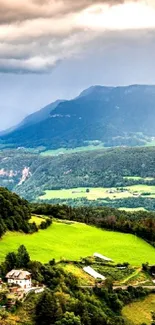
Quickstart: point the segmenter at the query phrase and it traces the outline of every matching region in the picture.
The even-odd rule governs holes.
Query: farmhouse
[[[6,279],[7,277],[8,284],[12,284],[19,285],[21,288],[26,289],[31,288],[32,283],[31,280],[31,273],[27,272],[29,271],[19,270],[13,270],[8,273],[7,272]]]

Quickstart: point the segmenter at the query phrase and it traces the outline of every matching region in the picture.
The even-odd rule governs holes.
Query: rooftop
[[[32,273],[27,272],[29,271],[19,270],[11,270],[11,271],[7,273],[6,278],[9,279],[24,280],[29,278],[31,274]]]

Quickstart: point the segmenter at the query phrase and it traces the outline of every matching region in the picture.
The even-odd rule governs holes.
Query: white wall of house
[[[22,280],[14,279],[8,279],[8,284],[14,284],[18,285],[24,289],[25,288],[26,289],[27,288],[31,288],[32,284],[31,282],[31,278],[29,279]]]

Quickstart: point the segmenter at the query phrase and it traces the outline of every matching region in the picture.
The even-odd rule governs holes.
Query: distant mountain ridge
[[[40,110],[29,115],[22,121],[18,127],[24,127],[29,125],[38,123],[45,120],[49,117],[51,112],[59,105],[59,103],[63,102],[63,100],[58,100],[53,103],[48,105]]]
[[[83,91],[79,96],[72,100],[64,101],[57,101],[47,106],[41,110],[27,117],[17,128],[6,134],[0,136],[0,143],[13,147],[34,147],[42,146],[53,149],[64,147],[73,147],[86,145],[90,142],[98,140],[102,142],[106,146],[129,145],[131,146],[145,144],[151,137],[155,137],[155,86],[139,85],[132,85],[124,87],[115,87],[93,86]]]

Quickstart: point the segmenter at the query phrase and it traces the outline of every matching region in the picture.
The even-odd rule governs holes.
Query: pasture
[[[36,233],[30,235],[14,232],[9,232],[4,235],[0,241],[0,262],[3,261],[7,253],[12,251],[16,251],[21,244],[25,245],[30,255],[32,260],[37,260],[45,263],[54,258],[58,261],[62,259],[78,260],[82,257],[91,256],[94,252],[98,252],[106,256],[111,258],[116,262],[128,262],[134,266],[140,266],[144,262],[154,263],[155,249],[150,245],[141,239],[133,235],[103,230],[94,227],[79,223],[58,222],[54,222],[51,226],[45,230],[40,230]]]
[[[43,195],[38,198],[42,200],[63,199],[68,199],[87,198],[88,200],[107,199],[123,199],[131,197],[133,197],[136,195],[141,195],[141,196],[145,195],[145,197],[149,196],[150,197],[155,198],[155,186],[148,185],[144,184],[138,184],[140,185],[135,185],[124,187],[123,186],[123,190],[118,189],[114,187],[112,188],[89,188],[89,192],[86,192],[87,188],[73,188],[69,189],[51,190],[46,190],[44,195]]]
[[[118,208],[118,210],[129,211],[129,212],[140,211],[147,211],[145,208],[141,207],[136,208],[132,208],[120,207],[122,208]]]
[[[107,198],[112,199],[121,198],[132,197],[132,193],[131,195],[128,191],[124,192],[117,192],[115,188],[112,189],[112,192],[110,188],[89,188],[89,192],[87,194],[86,189],[88,188],[72,188],[72,189],[52,190],[47,190],[45,191],[45,195],[38,197],[42,200],[59,199],[67,199],[72,198],[70,199],[86,197],[88,200],[96,200],[99,198]]]
[[[155,197],[155,186],[143,184],[137,184],[139,185],[135,185],[126,187],[127,190],[133,193],[137,193],[141,195],[145,195],[144,194],[145,193],[149,193],[148,197],[149,196],[150,197]],[[144,196],[148,196],[146,195]]]
[[[35,222],[38,227],[40,225],[42,221],[44,221],[43,217],[33,216],[32,216],[30,220],[30,224],[31,223]]]
[[[143,300],[142,300],[135,302],[132,303],[128,305],[123,308],[123,316],[135,325],[141,325],[142,323],[150,325],[151,323],[151,312],[155,310],[155,294],[151,294]]]

